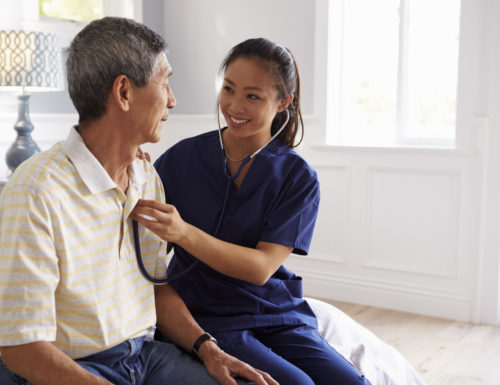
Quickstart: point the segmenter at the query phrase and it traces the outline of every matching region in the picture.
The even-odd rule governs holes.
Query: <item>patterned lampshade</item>
[[[21,91],[18,97],[18,119],[14,126],[17,133],[16,139],[6,153],[6,162],[11,173],[25,160],[41,150],[31,137],[33,127],[29,115],[29,104],[30,92],[39,91],[57,91],[63,89],[62,65],[61,52],[58,39],[56,35],[48,33],[21,31],[0,31],[0,90],[12,89]]]
[[[3,89],[7,88],[22,89],[27,92],[43,91],[63,90],[62,62],[58,37],[54,34],[37,32],[21,31],[0,31],[0,87]]]

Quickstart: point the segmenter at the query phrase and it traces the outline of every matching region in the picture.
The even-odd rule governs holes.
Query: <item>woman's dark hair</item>
[[[304,133],[304,127],[300,104],[300,79],[298,70],[295,59],[290,51],[286,48],[270,40],[263,38],[256,38],[246,40],[233,47],[228,54],[222,63],[220,69],[223,73],[228,69],[229,65],[239,58],[245,58],[254,59],[269,67],[280,99],[287,99],[292,93],[293,97],[292,103],[288,106],[290,117],[289,121],[284,129],[278,137],[280,140],[291,148],[298,146],[302,141]],[[274,135],[279,129],[286,119],[286,113],[283,111],[276,114],[271,126],[271,135]],[[299,122],[302,129],[300,139],[296,144],[296,138],[299,128]]]

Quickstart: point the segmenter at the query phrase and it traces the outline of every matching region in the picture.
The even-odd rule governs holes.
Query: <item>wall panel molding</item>
[[[369,166],[366,170],[366,193],[365,197],[366,207],[364,223],[364,247],[361,266],[367,267],[430,275],[446,278],[458,279],[459,271],[460,230],[462,171],[455,169],[433,169],[409,167],[375,167]]]
[[[327,261],[342,264],[347,264],[351,258],[353,252],[351,246],[352,231],[351,216],[351,208],[353,204],[351,191],[352,171],[350,166],[343,164],[314,164],[313,167],[317,172],[321,190],[320,208],[317,220],[310,253],[316,260]]]
[[[369,278],[365,275],[354,275],[335,273],[313,268],[298,268],[294,270],[304,278],[304,295],[363,304],[402,311],[464,321],[470,321],[470,298],[467,292],[452,292],[443,288],[427,287],[419,285],[414,285],[409,282],[391,281]]]

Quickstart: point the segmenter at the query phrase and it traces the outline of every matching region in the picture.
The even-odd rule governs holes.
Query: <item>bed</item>
[[[354,365],[357,370],[368,378],[373,385],[425,385],[425,383],[408,361],[404,358],[402,354],[393,347],[380,339],[374,334],[337,308],[323,301],[311,298],[306,298],[313,311],[317,316],[319,330],[323,337],[343,356]]]

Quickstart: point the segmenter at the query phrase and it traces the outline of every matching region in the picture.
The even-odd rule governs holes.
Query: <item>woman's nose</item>
[[[245,110],[245,105],[244,101],[237,97],[235,97],[231,100],[230,107],[230,111],[235,114],[239,113],[243,113]]]

